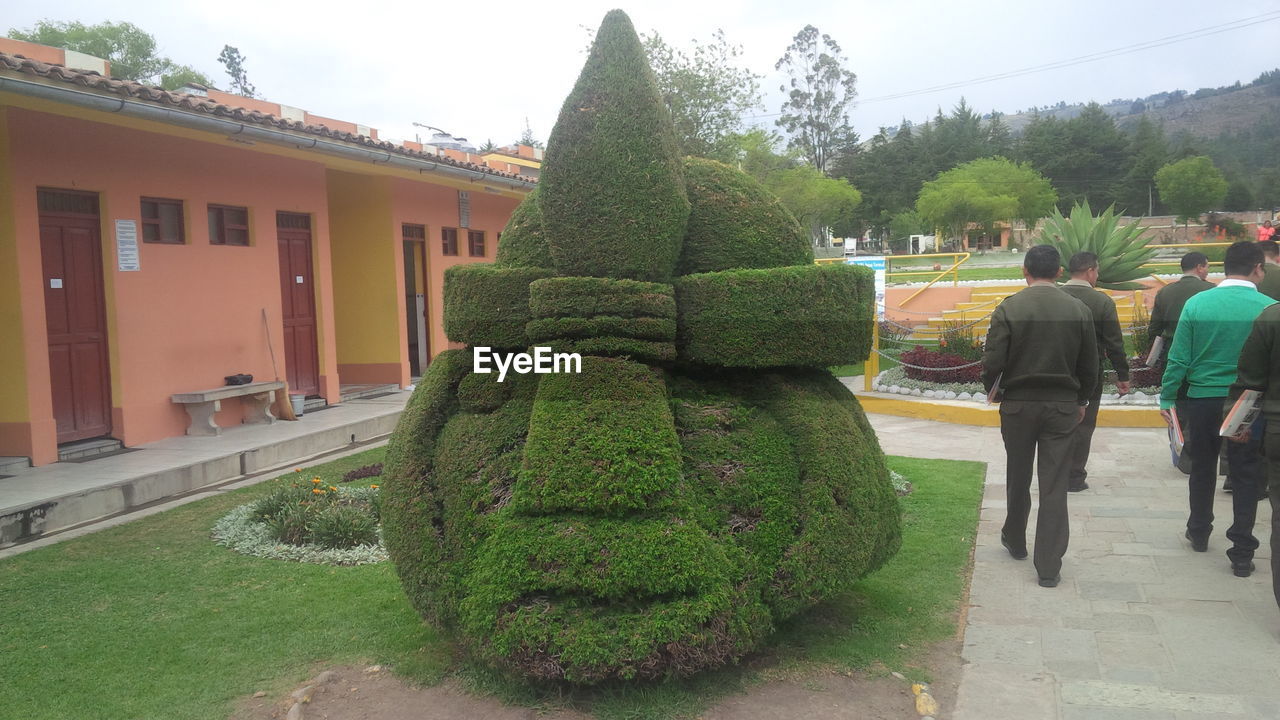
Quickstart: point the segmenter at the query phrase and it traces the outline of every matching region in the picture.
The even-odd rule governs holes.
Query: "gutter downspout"
[[[532,187],[497,176],[430,161],[394,154],[382,149],[363,148],[314,136],[298,135],[284,131],[175,109],[71,88],[65,88],[0,75],[0,90],[104,112],[123,115],[217,134],[238,136],[270,144],[298,149],[312,149],[341,158],[413,170],[419,173],[434,172],[477,183],[504,186],[514,191],[528,193]]]

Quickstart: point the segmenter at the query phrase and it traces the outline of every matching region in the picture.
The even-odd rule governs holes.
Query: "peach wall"
[[[491,262],[495,259],[499,232],[503,229],[519,201],[484,191],[480,186],[470,192],[470,228],[459,228],[458,193],[453,189],[396,180],[393,184],[393,217],[397,232],[404,223],[426,225],[428,335],[431,358],[446,349],[462,346],[448,341],[443,328],[443,292],[444,270],[454,265],[475,262]],[[485,258],[473,258],[468,255],[467,229],[483,231],[486,235]],[[441,227],[454,227],[459,229],[458,256],[445,256],[442,251]],[[403,285],[402,252],[397,252],[401,298],[404,296]],[[400,327],[402,346],[407,346],[407,328],[402,316]]]
[[[931,317],[940,315],[942,311],[952,309],[957,303],[969,301],[973,290],[973,286],[939,286],[935,285],[914,298],[908,303],[906,308],[901,307],[902,303],[918,289],[914,287],[896,287],[890,286],[886,288],[886,317],[900,323],[919,323]]]
[[[42,289],[36,187],[63,188],[99,192],[111,367],[112,405],[118,423],[112,433],[130,446],[184,433],[188,421],[183,408],[170,403],[169,394],[220,387],[225,375],[244,371],[264,380],[275,377],[261,313],[265,307],[280,377],[285,375],[275,211],[311,213],[322,394],[337,402],[337,374],[331,309],[333,304],[324,169],[313,163],[13,108],[8,110],[14,192],[23,302],[23,321],[33,428],[38,436],[53,435]],[[140,272],[117,271],[114,235],[115,219],[140,220],[140,196],[182,199],[186,223],[186,245],[140,244]],[[251,247],[215,246],[208,243],[206,204],[244,205],[250,209]],[[236,401],[225,401],[217,422],[222,425],[238,424],[241,412]],[[50,461],[46,453],[38,453],[37,463]]]

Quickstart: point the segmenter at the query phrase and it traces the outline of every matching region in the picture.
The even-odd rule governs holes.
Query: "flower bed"
[[[881,372],[873,381],[872,387],[874,391],[944,400],[955,400],[986,404],[986,394],[980,382],[963,382],[941,383],[909,377],[904,367],[894,367]],[[1151,406],[1158,405],[1159,387],[1135,387],[1135,391],[1128,395],[1119,396],[1114,381],[1108,381],[1104,383],[1101,405],[1120,405]]]
[[[346,566],[378,563],[388,559],[382,544],[379,509],[380,491],[377,485],[363,488],[342,488],[322,486],[315,477],[312,487],[295,483],[257,501],[237,507],[216,522],[212,531],[213,541],[243,554],[272,559]]]

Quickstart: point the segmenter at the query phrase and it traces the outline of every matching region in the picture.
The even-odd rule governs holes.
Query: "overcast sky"
[[[829,0],[742,0],[732,1],[650,0],[624,8],[640,32],[657,31],[671,44],[686,48],[691,38],[706,40],[718,28],[744,49],[743,65],[763,76],[766,104],[753,122],[771,125],[781,103],[781,76],[773,67],[795,34],[808,23],[836,39],[858,78],[859,101],[850,118],[864,139],[882,126],[929,119],[939,107],[949,111],[963,96],[975,110],[1011,113],[1031,106],[1142,97],[1157,92],[1245,83],[1280,64],[1280,4],[1273,0],[1077,0],[1051,3],[1034,0]],[[30,28],[37,20],[130,21],[156,36],[162,54],[201,70],[224,88],[227,80],[216,58],[224,44],[236,45],[247,58],[248,79],[266,99],[378,128],[384,137],[414,138],[413,121],[438,127],[476,142],[510,143],[521,135],[526,117],[536,136],[545,140],[585,58],[586,27],[595,27],[615,2],[571,1],[406,2],[391,0],[334,3],[221,0],[184,6],[171,0],[61,0],[56,3],[12,3],[0,18],[4,28]],[[1062,66],[990,82],[971,81],[1049,64]],[[1072,60],[1148,44],[1157,46],[1086,62]],[[939,92],[915,92],[946,85],[959,85]]]

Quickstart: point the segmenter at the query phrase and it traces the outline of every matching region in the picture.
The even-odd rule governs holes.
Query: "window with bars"
[[[249,246],[248,215],[247,207],[240,207],[209,204],[208,209],[208,222],[210,243],[216,245]]]
[[[41,188],[36,191],[39,212],[93,216],[98,215],[98,198],[96,193],[48,189]]]
[[[442,254],[448,256],[459,256],[458,233],[457,228],[447,228],[441,228],[442,248]]]
[[[185,244],[185,234],[183,208],[182,200],[143,197],[141,201],[142,238],[145,243],[178,244]]]
[[[402,237],[404,240],[419,241],[425,241],[426,237],[426,229],[424,225],[406,224],[402,224]]]
[[[472,257],[485,257],[485,233],[482,231],[468,231],[468,241],[469,255]]]

